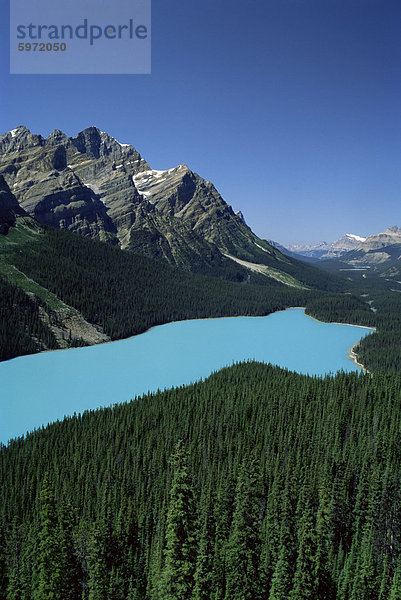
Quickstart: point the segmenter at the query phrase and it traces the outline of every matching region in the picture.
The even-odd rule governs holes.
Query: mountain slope
[[[0,353],[3,358],[50,348],[97,343],[111,339],[119,339],[143,332],[151,326],[182,319],[244,315],[262,315],[294,305],[305,305],[317,292],[284,286],[274,281],[269,285],[244,285],[207,276],[188,273],[170,265],[112,247],[106,244],[52,228],[38,225],[35,229],[25,223],[23,217],[9,231],[7,235],[0,235],[0,278],[8,286],[10,301],[5,308],[3,297],[0,308],[8,312],[11,303],[15,317],[24,314],[23,303],[28,299],[35,307],[37,325],[44,326],[52,341],[51,345],[39,340],[34,349],[22,341],[17,350],[10,354]],[[16,333],[5,317],[0,330],[0,348],[8,347],[8,341]],[[13,292],[24,293],[20,303],[13,304]],[[34,326],[25,328],[32,338],[36,338]]]
[[[270,245],[276,248],[283,254],[294,259],[313,264],[319,260],[318,258],[306,255],[299,252],[289,250],[288,248],[277,242],[273,240],[269,239],[270,240],[266,240]]]
[[[11,226],[15,225],[16,221],[18,217],[27,216],[25,212],[18,203],[15,197],[11,192],[3,176],[0,175],[0,234],[7,234]]]
[[[0,137],[0,170],[22,208],[41,222],[128,249],[152,258],[161,259],[186,270],[220,276],[240,281],[276,279],[303,287],[318,287],[329,289],[341,285],[328,277],[284,255],[265,241],[258,238],[246,224],[241,214],[236,214],[220,195],[213,185],[183,165],[164,171],[153,171],[133,146],[120,143],[95,127],[89,127],[71,139],[57,129],[45,139],[22,126]],[[270,267],[255,274],[255,265]]]

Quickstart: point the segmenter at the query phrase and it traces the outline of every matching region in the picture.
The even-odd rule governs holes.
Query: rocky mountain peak
[[[245,225],[246,223],[246,222],[243,214],[241,210],[237,210],[236,212],[235,210],[235,214]]]
[[[36,146],[43,146],[45,142],[41,135],[33,134],[26,127],[22,125],[0,136],[0,154],[19,151]]]
[[[67,144],[68,140],[68,138],[65,133],[58,129],[55,129],[46,139],[46,144],[52,145]]]
[[[363,251],[375,250],[396,244],[401,244],[401,229],[396,226],[393,226],[377,234],[372,235],[367,237],[365,241],[361,243],[358,249],[365,250]]]
[[[169,262],[187,269],[209,270],[213,263],[225,268],[228,258],[235,262],[235,254],[240,252],[240,259],[253,263],[263,264],[270,252],[247,226],[241,213],[235,215],[230,205],[226,203],[211,182],[205,180],[183,163],[165,170],[153,170],[132,145],[120,142],[94,125],[81,131],[74,137],[68,137],[59,129],[55,129],[46,139],[33,135],[25,128],[19,128],[0,137],[6,151],[0,153],[0,171],[22,208],[41,222],[102,240],[156,258],[163,258]]]
[[[89,127],[79,133],[71,140],[73,144],[80,153],[85,154],[92,158],[100,158],[100,148],[102,141],[101,134],[100,130],[96,127]]]
[[[91,158],[98,159],[102,158],[117,161],[125,160],[131,158],[138,161],[142,160],[139,154],[133,146],[129,144],[124,144],[119,142],[114,138],[110,136],[96,127],[92,126],[78,133],[74,138],[70,138],[70,141],[79,153],[85,154]]]

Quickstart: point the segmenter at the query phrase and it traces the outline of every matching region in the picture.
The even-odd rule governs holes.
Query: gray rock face
[[[4,235],[8,233],[10,227],[14,225],[19,216],[26,216],[25,212],[18,203],[15,197],[11,192],[3,176],[0,175],[0,234]]]
[[[366,267],[374,271],[385,271],[391,268],[391,277],[400,277],[401,257],[401,228],[394,226],[380,233],[367,237],[356,249],[345,254],[341,257],[341,261],[353,267],[360,268]]]
[[[105,241],[157,258],[163,258],[174,264],[190,270],[193,264],[207,263],[224,253],[246,260],[258,262],[269,254],[275,256],[270,246],[255,236],[246,224],[241,214],[236,214],[225,202],[212,184],[206,181],[183,164],[165,171],[153,171],[133,146],[121,143],[95,127],[90,127],[70,138],[57,128],[45,139],[39,135],[33,135],[24,126],[0,136],[0,171],[23,209],[42,222]]]
[[[370,236],[363,241],[357,248],[366,252],[372,250],[377,250],[389,246],[396,244],[401,244],[401,228],[394,226],[380,233]]]
[[[41,135],[31,134],[27,128],[23,126],[20,126],[15,129],[1,136],[0,137],[0,153],[1,155],[7,152],[19,152],[28,148],[40,147],[44,145],[45,141]]]

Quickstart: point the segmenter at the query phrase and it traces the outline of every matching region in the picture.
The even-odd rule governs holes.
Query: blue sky
[[[93,124],[125,143],[132,143],[155,169],[165,169],[183,162],[214,184],[233,209],[241,209],[247,221],[257,234],[286,244],[336,239],[345,232],[372,234],[395,224],[401,226],[401,1],[395,0],[179,0],[152,0],[152,74],[123,76],[79,75],[9,75],[8,12],[3,1],[0,22],[0,133],[24,123],[32,131],[47,136],[55,127],[71,135]]]

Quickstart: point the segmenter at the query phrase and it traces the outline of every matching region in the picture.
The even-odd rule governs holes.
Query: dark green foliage
[[[358,356],[360,361],[371,371],[400,372],[401,368],[401,294],[388,291],[384,293],[373,292],[371,295],[373,305],[377,311],[375,315],[377,331],[374,335],[365,338],[358,344]]]
[[[161,575],[160,596],[163,600],[191,600],[194,581],[197,545],[195,532],[196,518],[193,487],[188,470],[188,455],[181,440],[177,445],[171,460],[174,471],[167,514],[165,539],[166,543],[164,563]]]
[[[398,566],[394,574],[391,586],[389,600],[401,600],[401,570]]]
[[[36,592],[34,595],[35,600],[56,600],[62,595],[63,591],[62,578],[63,580],[63,566],[60,533],[58,526],[56,507],[54,493],[51,484],[45,475],[40,496],[40,526],[38,540],[38,580]]]
[[[98,325],[113,339],[119,339],[140,333],[155,325],[173,321],[194,318],[246,315],[264,315],[291,306],[300,306],[320,293],[281,285],[274,280],[268,280],[268,285],[241,284],[210,277],[183,272],[160,261],[156,261],[63,231],[47,228],[44,234],[36,236],[34,241],[4,249],[7,263],[14,265],[27,276],[54,294],[65,303],[79,310],[88,321]],[[19,291],[16,306],[12,296],[0,305],[7,316],[13,310],[18,329],[27,333],[16,348],[10,347],[10,330],[7,324],[0,338],[3,359],[21,353],[34,352],[39,346],[26,339],[26,335],[35,336],[37,327],[45,329],[37,317],[38,310],[25,294]],[[33,325],[25,322],[25,313],[35,321]],[[49,341],[46,347],[57,347]],[[24,311],[24,301],[29,309]]]
[[[338,322],[356,324],[370,327],[376,325],[376,317],[366,300],[351,294],[335,294],[337,295],[327,294],[319,298],[311,299],[308,303],[306,313],[311,315],[319,320],[327,322]]]
[[[284,520],[281,526],[282,533],[280,537],[278,558],[277,559],[271,581],[269,600],[287,600],[289,596],[292,585],[292,566],[291,562],[292,556],[291,549],[291,542],[288,531],[288,525]]]
[[[108,554],[110,546],[110,533],[108,536],[107,525],[102,521],[95,524],[90,541],[88,552],[88,561],[89,579],[88,583],[89,591],[89,600],[107,600],[110,587],[108,582],[112,575],[109,573]]]
[[[204,494],[201,500],[202,511],[198,528],[199,542],[197,553],[197,558],[196,569],[194,577],[194,584],[193,600],[209,600],[215,587],[213,580],[214,552],[215,528],[215,522],[212,505],[213,499],[213,494],[210,490],[206,490],[206,495]]]
[[[6,558],[7,600],[32,600],[45,585],[63,585],[62,599],[159,600],[167,597],[159,586],[171,586],[166,593],[213,600],[254,597],[282,600],[291,598],[395,600],[399,597],[401,548],[401,453],[401,379],[400,375],[341,373],[323,379],[298,375],[270,366],[251,363],[227,368],[202,383],[147,396],[130,403],[73,417],[13,442],[0,450],[0,520],[6,525]],[[168,462],[178,439],[185,439],[189,463],[175,470]],[[181,566],[185,584],[180,590],[171,585],[179,573]],[[260,478],[248,458],[250,450],[260,464]],[[40,487],[47,471],[52,485],[45,483],[41,501]],[[60,564],[69,577],[57,579]],[[178,562],[170,559],[186,547]]]
[[[0,523],[0,600],[6,600],[6,594],[8,583],[8,572],[6,558],[6,546],[5,533],[3,528]]]
[[[227,548],[226,569],[226,600],[258,600],[261,596],[261,589],[260,570],[259,566],[261,545],[260,538],[260,518],[258,485],[259,481],[258,474],[258,468],[254,461],[245,456],[239,470],[235,498],[235,505],[230,535]]]
[[[290,600],[314,600],[317,594],[316,567],[316,553],[317,549],[316,540],[316,534],[314,524],[314,515],[308,499],[302,504],[300,514],[301,515],[298,534],[298,552],[294,577],[292,586],[292,590],[289,596]]]
[[[20,289],[10,284],[0,277],[0,361],[20,355],[35,353],[39,350],[57,348],[57,344],[51,331],[41,320],[39,314],[39,305]]]

